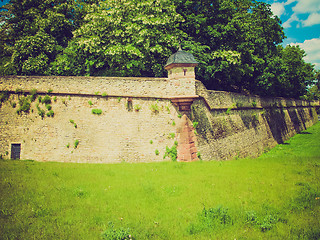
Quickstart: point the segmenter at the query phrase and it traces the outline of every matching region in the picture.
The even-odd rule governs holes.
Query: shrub
[[[102,97],[106,97],[107,95],[106,91],[105,93],[104,91],[102,94]]]
[[[180,114],[178,114],[178,118],[182,118],[182,115]]]
[[[53,91],[54,90],[50,89],[49,88],[48,93],[52,93]]]
[[[155,153],[158,157],[159,154],[159,151],[160,150],[156,149],[155,152]]]
[[[49,104],[47,105],[46,106],[46,107],[49,112],[52,108],[53,107]]]
[[[150,144],[153,144],[153,140],[150,140]]]
[[[91,100],[89,100],[88,103],[91,107],[93,104]]]
[[[102,114],[102,110],[100,109],[92,109],[92,113],[96,115],[101,115]]]
[[[57,101],[57,97],[55,95],[53,99],[54,101],[55,103]]]

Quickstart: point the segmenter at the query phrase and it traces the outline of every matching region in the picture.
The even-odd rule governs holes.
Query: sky
[[[298,45],[305,51],[307,55],[304,59],[306,62],[314,64],[316,69],[320,70],[320,0],[259,0],[265,2],[271,5],[271,9],[273,13],[279,17],[282,22],[285,34],[287,38],[284,40],[283,45],[284,47],[289,44],[292,45]]]
[[[305,51],[307,55],[304,59],[306,62],[314,64],[316,69],[320,70],[320,0],[259,0],[265,2],[271,5],[271,9],[273,13],[279,17],[282,22],[285,34],[287,38],[284,40],[283,45],[284,47],[289,44],[292,45],[298,45]],[[10,0],[0,0],[0,6],[4,4]]]

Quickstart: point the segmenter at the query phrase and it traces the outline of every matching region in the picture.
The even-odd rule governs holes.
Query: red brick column
[[[184,114],[181,119],[182,121],[181,125],[178,129],[179,139],[178,138],[177,156],[177,160],[180,161],[194,161],[199,160],[197,156],[197,150],[195,142],[196,142],[196,137],[195,135],[193,126],[190,120],[187,116],[188,115]]]

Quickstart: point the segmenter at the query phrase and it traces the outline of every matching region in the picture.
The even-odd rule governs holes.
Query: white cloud
[[[309,15],[307,19],[302,22],[304,26],[312,26],[318,24],[320,24],[320,14],[318,13],[313,13]]]
[[[320,11],[320,1],[318,0],[299,0],[297,1],[298,3],[291,9],[296,13],[311,13],[315,12]]]
[[[293,43],[289,45],[299,45],[306,53],[307,54],[305,58],[304,56],[304,60],[309,63],[311,63],[315,65],[317,69],[320,69],[320,36],[319,38],[309,39],[311,40],[306,40],[302,43]]]
[[[292,14],[290,18],[285,22],[283,23],[283,27],[285,28],[289,28],[291,27],[291,23],[296,22],[296,21],[300,22],[300,21],[296,14]]]
[[[271,9],[274,15],[277,15],[279,17],[284,13],[285,9],[284,7],[285,3],[283,1],[282,3],[278,2],[273,2],[275,3],[271,4]]]
[[[288,9],[290,4],[295,4],[291,9],[293,13],[289,19],[285,22],[283,23],[283,27],[285,28],[289,28],[291,27],[293,22],[298,22],[296,26],[299,27],[303,26],[306,27],[312,26],[318,24],[320,24],[320,1],[318,0],[289,0],[285,2],[275,2],[271,5],[273,10],[276,15],[280,16],[285,13]]]

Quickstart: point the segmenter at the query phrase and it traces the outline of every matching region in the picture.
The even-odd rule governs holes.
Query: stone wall
[[[0,105],[0,155],[5,158],[11,158],[11,144],[17,143],[21,144],[21,159],[31,159],[40,161],[93,162],[98,163],[163,161],[167,147],[172,148],[178,141],[178,159],[186,160],[188,154],[194,161],[199,155],[196,151],[200,152],[202,160],[217,160],[230,159],[236,156],[258,155],[265,149],[283,141],[314,123],[317,118],[314,105],[319,106],[319,102],[311,102],[277,98],[270,99],[218,91],[208,91],[200,82],[188,78],[177,80],[162,78],[115,78],[93,77],[41,77],[9,76],[0,78],[0,91],[6,91],[11,95]],[[37,89],[37,97],[51,96],[53,117],[39,115],[39,109],[48,113],[45,104],[39,103],[38,99],[32,102],[29,112],[17,114],[19,100],[30,94],[31,89]],[[173,104],[170,99],[174,96],[196,96],[190,111],[179,111],[179,107]],[[94,108],[102,111],[102,115],[92,114]],[[199,122],[195,130],[193,122]],[[78,147],[74,146],[78,139]]]
[[[230,159],[236,157],[253,156],[257,156],[264,151],[273,147],[277,144],[283,142],[297,133],[311,126],[318,121],[316,110],[320,105],[319,101],[311,102],[291,99],[277,98],[264,98],[257,96],[248,96],[241,94],[219,91],[208,91],[201,82],[197,81],[196,84],[197,93],[200,97],[192,104],[192,118],[199,123],[196,130],[198,134],[198,149],[201,154],[203,159]]]
[[[38,76],[7,76],[3,77],[0,77],[0,90],[16,91],[18,89],[28,90],[35,89],[39,92],[46,92],[51,89],[53,93],[68,94],[78,94],[87,95],[102,94],[110,96],[146,97],[161,98],[166,98],[177,95],[194,95],[195,91],[195,87],[194,80],[190,79],[177,79],[157,78],[136,78],[106,77],[90,77],[54,76],[48,76],[44,77]]]

